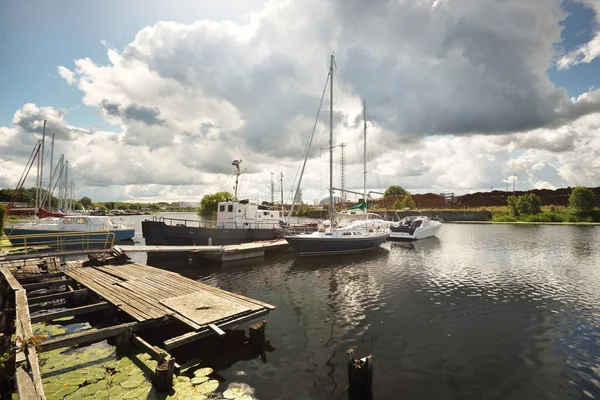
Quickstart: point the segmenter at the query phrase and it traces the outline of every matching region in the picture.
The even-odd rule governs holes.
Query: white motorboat
[[[400,239],[413,240],[426,238],[435,236],[441,227],[442,223],[421,215],[416,215],[414,216],[408,216],[402,219],[396,224],[390,226],[390,239]]]

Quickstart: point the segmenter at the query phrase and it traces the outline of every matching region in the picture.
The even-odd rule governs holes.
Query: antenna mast
[[[274,192],[275,188],[274,179],[274,171],[271,171],[271,202],[273,205],[274,201]]]
[[[231,163],[234,167],[234,173],[236,177],[235,185],[234,190],[234,196],[233,200],[237,202],[237,195],[238,189],[239,177],[241,173],[240,165],[242,162],[241,158],[240,160],[235,160]]]

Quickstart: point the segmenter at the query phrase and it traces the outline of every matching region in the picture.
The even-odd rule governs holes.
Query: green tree
[[[202,199],[200,203],[200,209],[198,212],[199,215],[204,216],[211,216],[216,214],[219,201],[222,202],[232,198],[231,193],[224,191],[206,195]]]
[[[541,200],[539,196],[533,193],[528,193],[519,197],[517,203],[519,214],[526,214],[530,215],[533,214],[537,214],[541,212]]]
[[[401,202],[401,205],[403,209],[408,208],[412,209],[416,208],[416,204],[414,200],[410,194],[409,193],[405,195]]]
[[[393,185],[388,187],[384,193],[384,197],[393,196],[403,196],[408,194],[408,193],[405,189],[398,185]]]
[[[89,197],[85,196],[81,198],[80,202],[83,207],[88,208],[92,205],[92,201]]]
[[[518,198],[515,196],[510,195],[507,199],[507,203],[509,207],[511,216],[515,217],[519,215],[518,202]]]
[[[569,207],[574,211],[579,214],[592,212],[596,205],[596,198],[594,192],[590,188],[579,186],[573,189],[569,198]]]

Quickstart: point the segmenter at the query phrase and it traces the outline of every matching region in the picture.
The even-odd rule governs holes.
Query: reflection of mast
[[[237,199],[237,193],[238,189],[239,177],[241,174],[240,165],[242,162],[241,158],[240,160],[234,160],[231,164],[235,167],[234,172],[236,178],[234,190],[234,196],[233,200],[236,201]]]

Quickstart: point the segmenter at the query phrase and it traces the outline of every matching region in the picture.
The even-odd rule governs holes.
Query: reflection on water
[[[278,309],[268,315],[267,337],[272,350],[263,356],[248,353],[222,363],[218,372],[225,380],[245,383],[255,388],[256,397],[263,399],[346,399],[346,351],[353,347],[359,356],[373,354],[375,358],[374,398],[529,399],[600,398],[600,347],[599,343],[600,275],[600,227],[556,226],[470,225],[445,224],[438,237],[414,242],[389,242],[376,252],[341,257],[295,258],[289,256],[200,268],[187,266],[179,271],[201,281],[276,305]]]

